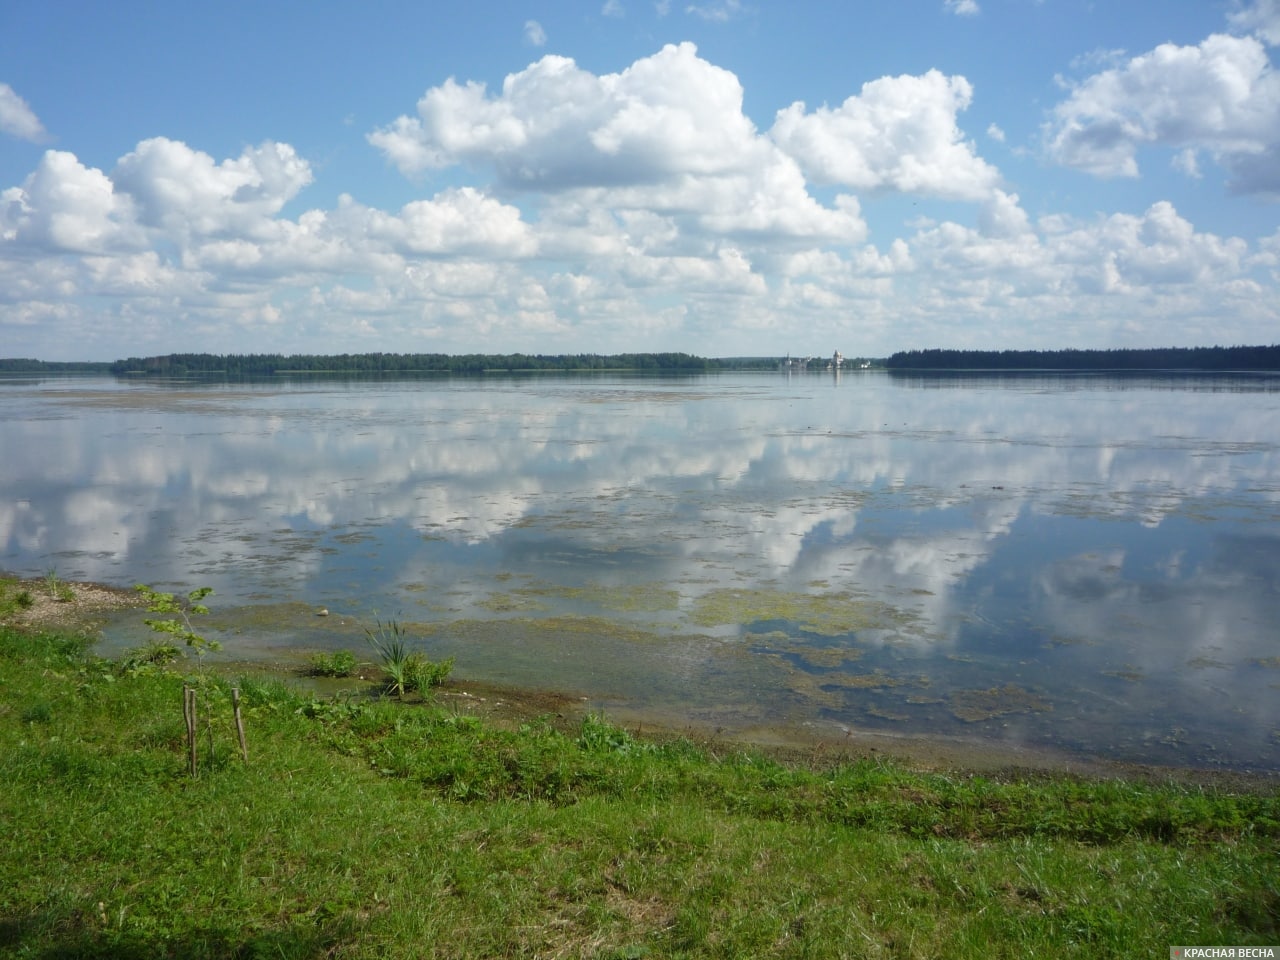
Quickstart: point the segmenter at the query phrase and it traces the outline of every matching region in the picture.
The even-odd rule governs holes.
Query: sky
[[[95,361],[170,353],[601,353],[680,350],[709,357],[843,354],[874,357],[914,348],[1047,349],[1280,343],[1280,0],[791,0],[621,0],[436,3],[223,0],[217,4],[145,0],[12,0],[0,6],[0,357]]]

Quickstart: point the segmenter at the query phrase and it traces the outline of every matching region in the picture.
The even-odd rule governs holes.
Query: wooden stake
[[[184,685],[183,692],[183,708],[187,731],[187,737],[189,752],[189,773],[192,778],[197,777],[197,727],[195,690],[188,686]]]
[[[243,721],[240,706],[240,693],[239,688],[232,688],[232,699],[234,719],[242,755],[244,762],[248,763],[248,757],[246,740]]]

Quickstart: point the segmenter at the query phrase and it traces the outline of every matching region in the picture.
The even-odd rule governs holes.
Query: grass
[[[27,610],[34,606],[35,599],[30,590],[12,578],[0,577],[0,620],[10,617],[19,610]]]
[[[705,744],[642,741],[597,716],[564,730],[547,718],[509,729],[440,706],[387,699],[312,700],[279,683],[241,680],[251,762],[240,762],[228,716],[215,715],[215,757],[195,780],[186,775],[180,675],[153,666],[132,670],[88,656],[81,639],[0,629],[0,932],[0,957],[84,957],[871,957],[1163,956],[1169,943],[1266,944],[1280,941],[1280,801],[1275,792],[1049,776],[986,777],[913,771],[888,762],[786,764],[742,752],[716,756]]]

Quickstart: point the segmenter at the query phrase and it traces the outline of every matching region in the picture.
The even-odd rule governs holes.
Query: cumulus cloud
[[[1228,14],[1229,23],[1238,30],[1255,33],[1271,46],[1280,45],[1280,0],[1257,0],[1252,3],[1239,3],[1237,9]]]
[[[823,106],[809,113],[800,101],[779,112],[769,136],[798,162],[805,174],[820,183],[837,184],[863,190],[892,190],[962,199],[979,199],[988,196],[999,179],[998,171],[981,159],[959,129],[956,116],[970,105],[973,91],[967,80],[932,70],[922,76],[885,77],[863,85],[860,94],[848,98],[837,109]]]
[[[491,96],[484,84],[449,81],[427,91],[418,103],[417,117],[404,116],[368,137],[406,174],[455,165],[492,166],[503,189],[566,198],[566,202],[620,211],[656,211],[707,232],[856,239],[866,231],[853,197],[838,198],[833,209],[815,202],[798,165],[758,131],[742,111],[743,91],[735,75],[700,58],[693,44],[669,45],[618,73],[598,76],[579,68],[572,59],[550,55],[505,79],[500,94]]]
[[[1275,193],[1280,187],[1280,175],[1276,171],[1280,145],[1280,75],[1272,68],[1266,50],[1257,38],[1214,34],[1196,46],[1164,45],[1113,68],[1103,70],[1072,86],[1069,98],[1056,106],[1044,130],[1047,153],[1055,161],[1102,177],[1138,176],[1138,149],[1157,145],[1179,150],[1204,151],[1229,171],[1231,190],[1242,193]]]
[[[404,116],[368,137],[405,174],[457,164],[491,163],[506,185],[541,189],[650,182],[678,173],[711,173],[740,163],[733,151],[750,141],[755,130],[741,111],[742,88],[733,74],[699,59],[692,43],[666,47],[617,74],[597,76],[579,68],[572,59],[549,55],[505,79],[500,95],[490,96],[484,83],[448,81],[427,91],[417,104],[417,117]]]
[[[223,159],[163,136],[142,141],[104,173],[68,152],[49,150],[25,180],[0,194],[0,325],[11,331],[52,330],[82,358],[93,343],[128,342],[130,352],[160,352],[197,335],[203,348],[219,351],[328,349],[571,350],[687,349],[710,354],[776,352],[800,330],[818,342],[859,343],[871,353],[910,344],[1056,346],[1066,343],[1249,342],[1259,325],[1280,323],[1272,296],[1280,248],[1273,237],[1258,247],[1200,230],[1168,203],[1089,221],[1031,215],[961,131],[957,118],[974,97],[966,79],[933,73],[874,80],[835,108],[791,105],[763,132],[743,113],[743,89],[734,73],[707,62],[688,44],[668,46],[616,73],[597,75],[562,57],[547,56],[505,79],[499,90],[453,78],[424,92],[415,111],[370,134],[369,141],[406,174],[449,168],[451,187],[381,210],[344,193],[332,207],[291,212],[313,181],[313,166],[289,145],[269,140]],[[955,201],[942,222],[921,216],[901,235],[871,236],[862,210],[892,191]],[[1270,154],[1266,149],[1230,158],[1260,183]],[[1183,170],[1220,155],[1198,141],[1177,154]]]
[[[132,212],[127,201],[116,193],[112,182],[101,170],[85,167],[72,153],[50,150],[45,153],[36,169],[21,185],[0,193],[0,238],[16,247],[32,247],[48,251],[91,253],[104,251],[115,245],[134,246],[129,228]]]
[[[116,186],[134,200],[141,223],[178,234],[253,233],[312,181],[310,166],[289,145],[270,142],[243,150],[240,157],[216,163],[209,155],[193,149],[181,142],[162,137],[142,141],[135,150],[121,158],[111,176]]]
[[[964,16],[973,16],[981,12],[976,0],[944,0],[946,8],[951,12],[957,15]]]
[[[23,98],[18,95],[8,84],[0,83],[0,130],[11,136],[34,143],[41,143],[47,139],[47,134],[41,122]]]

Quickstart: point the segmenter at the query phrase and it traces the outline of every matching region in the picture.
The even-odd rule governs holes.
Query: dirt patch
[[[4,578],[0,588],[0,623],[28,629],[52,629],[91,632],[100,629],[111,613],[124,609],[144,607],[142,599],[136,592],[101,584],[82,582],[52,581],[48,578],[32,580]]]

